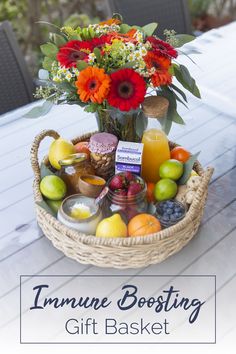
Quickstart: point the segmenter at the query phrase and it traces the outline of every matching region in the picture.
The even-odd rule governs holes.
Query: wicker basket
[[[36,203],[36,213],[38,223],[44,233],[52,242],[54,246],[60,250],[67,256],[83,264],[90,264],[101,267],[128,268],[138,268],[161,262],[170,256],[181,250],[193,237],[196,233],[200,224],[207,196],[208,185],[213,172],[213,168],[208,168],[205,172],[198,161],[193,167],[202,178],[201,184],[198,189],[194,199],[184,219],[175,225],[159,232],[151,235],[132,238],[97,238],[92,235],[86,235],[65,226]],[[35,202],[42,202],[42,197],[39,187],[40,181],[40,169],[38,159],[38,150],[41,141],[46,137],[58,138],[59,134],[52,130],[47,130],[40,133],[34,140],[31,151],[31,162],[35,177],[33,185],[34,195]],[[88,139],[92,135],[87,134],[71,141],[74,143]],[[170,142],[170,147],[172,148],[176,145]],[[49,163],[46,157],[44,162]]]

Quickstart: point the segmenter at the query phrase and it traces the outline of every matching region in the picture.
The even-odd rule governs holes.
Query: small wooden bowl
[[[81,193],[85,196],[92,198],[97,198],[105,186],[106,182],[106,180],[100,177],[93,175],[81,175],[79,179],[79,189]],[[102,184],[94,184],[90,183],[84,179],[88,179],[96,181],[97,180],[98,180],[104,183]]]

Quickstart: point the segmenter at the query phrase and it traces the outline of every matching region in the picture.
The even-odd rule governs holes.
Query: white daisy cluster
[[[103,24],[105,25],[99,24],[91,24],[93,25],[89,25],[88,28],[92,28],[95,32],[96,35],[98,36],[107,34],[111,32],[119,32],[120,28],[120,26],[115,24],[111,25]]]
[[[79,75],[79,70],[76,68],[71,68],[69,69],[63,66],[58,65],[57,61],[52,64],[52,70],[51,72],[52,76],[52,80],[57,83],[59,83],[65,81],[71,82],[72,81]]]

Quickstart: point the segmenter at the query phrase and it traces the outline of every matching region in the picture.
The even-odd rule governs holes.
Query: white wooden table
[[[67,258],[51,244],[38,227],[35,218],[32,190],[33,175],[29,159],[30,146],[35,135],[43,129],[55,129],[65,138],[69,139],[76,135],[95,130],[96,126],[94,115],[85,113],[77,106],[64,106],[54,107],[51,112],[44,117],[33,120],[20,118],[30,107],[24,107],[0,117],[0,226],[0,343],[4,345],[4,353],[11,352],[14,345],[15,352],[32,352],[32,346],[19,346],[19,275],[24,274],[131,274],[137,272],[141,274],[214,274],[217,278],[217,346],[204,346],[204,351],[215,353],[222,347],[232,353],[229,346],[236,333],[236,303],[235,299],[236,281],[236,140],[236,76],[235,71],[236,53],[235,40],[236,22],[228,26],[209,32],[190,44],[201,50],[203,54],[190,56],[197,62],[197,66],[193,64],[186,57],[181,56],[180,60],[188,66],[200,87],[204,99],[198,100],[189,96],[189,110],[179,106],[179,110],[187,122],[186,126],[174,126],[169,137],[194,152],[201,150],[200,160],[203,166],[215,166],[215,172],[209,190],[209,197],[202,224],[197,236],[180,252],[160,264],[136,271],[130,270],[120,271],[112,269],[102,269],[77,263]],[[50,138],[41,145],[40,158],[46,153]],[[12,343],[4,342],[5,335],[11,331]],[[190,346],[181,346],[181,352],[189,351]],[[161,346],[163,352],[170,350],[171,346]],[[70,352],[76,351],[76,347],[70,346]],[[50,347],[45,346],[44,350],[49,353]],[[109,350],[107,346],[102,351]],[[156,125],[151,121],[150,125]],[[227,306],[229,301],[231,306]]]

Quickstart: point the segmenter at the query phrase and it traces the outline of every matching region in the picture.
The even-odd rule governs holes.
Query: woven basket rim
[[[44,131],[37,136],[31,150],[31,161],[35,176],[33,187],[34,193],[34,198],[36,205],[36,209],[44,216],[45,220],[51,227],[61,231],[62,242],[65,236],[67,241],[78,244],[82,243],[87,245],[106,246],[129,247],[133,246],[154,244],[165,238],[174,238],[175,234],[176,233],[184,229],[187,224],[191,223],[199,212],[198,206],[205,192],[206,192],[209,181],[213,172],[213,168],[207,168],[205,172],[198,160],[194,165],[194,168],[202,178],[201,184],[196,192],[194,200],[191,205],[184,218],[176,224],[168,228],[162,230],[156,233],[143,236],[121,238],[111,238],[97,237],[94,235],[86,235],[70,228],[64,225],[48,212],[38,205],[37,202],[43,201],[43,197],[39,189],[40,177],[40,173],[38,159],[37,157],[39,145],[41,141],[44,137],[49,136],[56,138],[60,135],[52,130],[49,131]],[[83,135],[71,140],[74,143],[88,139],[94,132]],[[173,147],[178,145],[170,141],[169,143]]]

